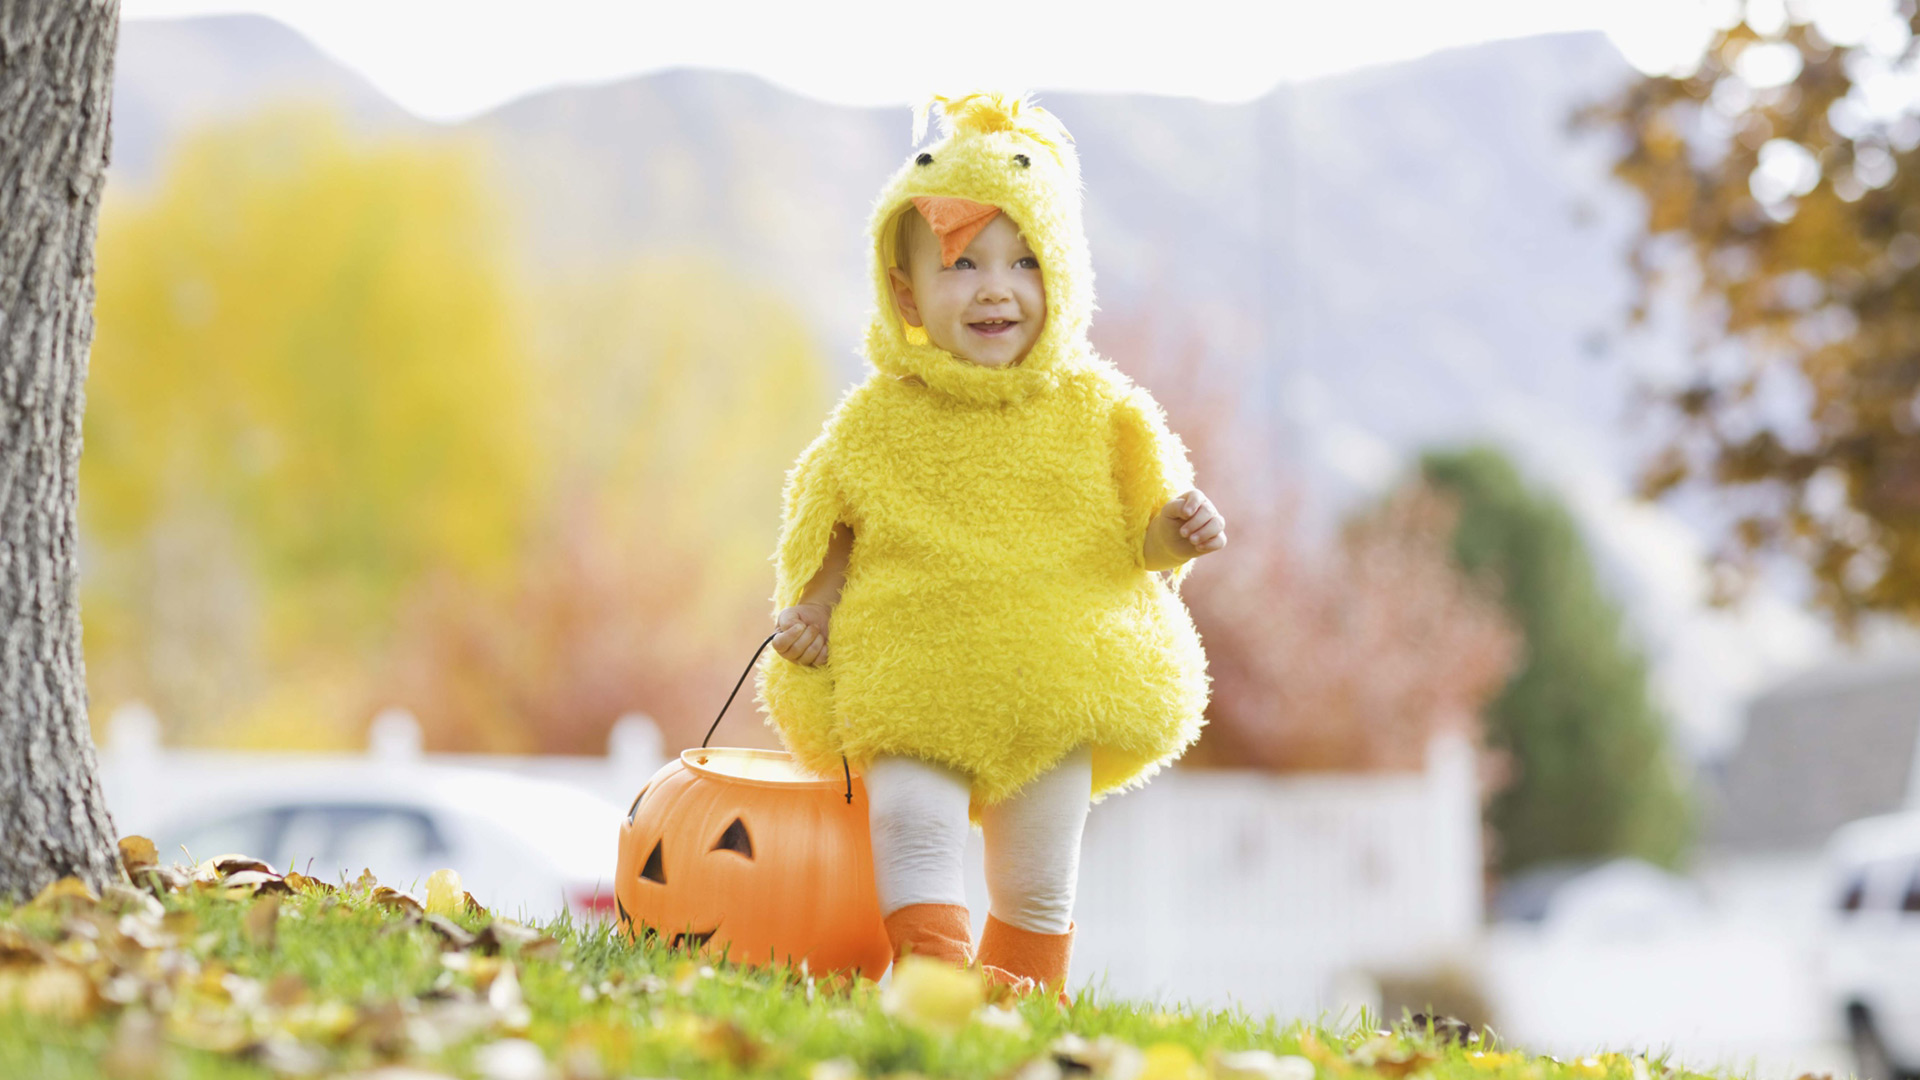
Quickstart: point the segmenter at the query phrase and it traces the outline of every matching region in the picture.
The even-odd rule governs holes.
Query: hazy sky
[[[1602,30],[1643,70],[1666,70],[1697,55],[1712,25],[1728,19],[1736,0],[1301,0],[1066,3],[1043,0],[978,0],[962,5],[845,0],[646,3],[616,0],[548,0],[540,5],[459,0],[122,0],[128,19],[255,11],[288,23],[411,111],[433,119],[455,120],[553,84],[603,81],[668,67],[693,66],[752,72],[800,93],[847,104],[905,104],[926,95],[985,85],[1067,90],[1132,90],[1232,101],[1256,97],[1280,82],[1311,78],[1488,40],[1557,31]]]

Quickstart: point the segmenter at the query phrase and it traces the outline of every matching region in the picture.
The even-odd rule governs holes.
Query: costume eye
[[[663,841],[657,841],[648,858],[640,874],[641,878],[662,884],[666,883],[663,866]]]
[[[750,837],[742,819],[735,817],[711,850],[729,850],[743,855],[750,859],[753,857],[753,848]]]
[[[1031,163],[1029,157],[1024,154],[1015,154],[1012,159],[1015,164],[1022,168],[1029,168]]]
[[[917,166],[926,166],[932,164],[934,160],[933,156],[929,153],[922,152],[915,160]]]

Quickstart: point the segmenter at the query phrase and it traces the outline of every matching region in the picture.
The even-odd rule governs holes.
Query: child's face
[[[924,327],[930,342],[964,360],[987,367],[1007,367],[1024,359],[1041,333],[1046,315],[1045,294],[1038,259],[1005,212],[995,216],[974,238],[952,266],[941,266],[939,241],[917,209],[908,212],[908,270],[889,268],[894,297],[902,317],[911,325]]]

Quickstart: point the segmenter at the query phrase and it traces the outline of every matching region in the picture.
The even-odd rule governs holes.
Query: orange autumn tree
[[[1716,602],[1733,602],[1775,567],[1798,566],[1812,585],[1812,603],[1848,635],[1866,615],[1920,619],[1920,368],[1920,111],[1911,89],[1920,67],[1920,3],[1903,0],[1879,5],[1740,4],[1688,74],[1640,76],[1575,117],[1581,127],[1612,144],[1614,177],[1639,197],[1628,265],[1640,285],[1631,324],[1679,298],[1694,347],[1690,366],[1646,385],[1663,444],[1640,471],[1642,494],[1707,503],[1724,522],[1709,564]]]
[[[1517,663],[1519,640],[1488,586],[1466,579],[1451,558],[1453,512],[1445,499],[1419,486],[1404,489],[1346,526],[1328,548],[1317,551],[1301,540],[1297,495],[1284,475],[1267,475],[1256,424],[1242,415],[1233,379],[1245,374],[1230,362],[1210,359],[1198,334],[1178,338],[1153,320],[1108,317],[1101,349],[1157,397],[1189,449],[1201,485],[1229,519],[1229,546],[1199,566],[1183,591],[1205,642],[1213,683],[1208,728],[1190,760],[1197,764],[1246,766],[1278,771],[1417,770],[1432,735],[1455,730],[1483,745],[1481,713],[1502,688]],[[1499,763],[1490,757],[1482,776],[1495,782]]]

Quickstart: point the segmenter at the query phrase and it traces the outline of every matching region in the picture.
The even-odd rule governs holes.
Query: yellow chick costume
[[[808,667],[767,652],[756,683],[768,719],[803,768],[837,776],[843,754],[856,770],[881,754],[906,754],[949,765],[973,777],[973,811],[1003,800],[1083,743],[1093,749],[1093,797],[1141,784],[1198,737],[1210,686],[1200,640],[1177,590],[1192,562],[1163,577],[1145,570],[1142,551],[1147,525],[1167,501],[1193,485],[1191,465],[1156,401],[1091,349],[1085,336],[1093,308],[1091,263],[1083,231],[1079,163],[1065,131],[1051,115],[1018,99],[980,93],[942,103],[943,139],[905,163],[884,187],[870,219],[876,306],[864,350],[875,372],[847,392],[787,476],[776,564],[775,609],[793,605],[822,564],[836,521],[855,534],[844,589],[829,621],[830,663]],[[961,360],[909,330],[896,311],[889,282],[898,218],[917,196],[954,196],[999,207],[1038,255],[1048,310],[1039,338],[1020,364],[996,369]],[[916,112],[914,142],[925,132],[926,107]]]

